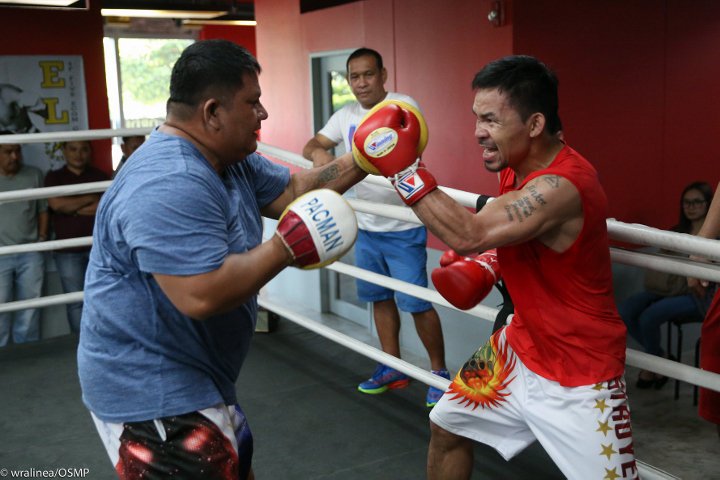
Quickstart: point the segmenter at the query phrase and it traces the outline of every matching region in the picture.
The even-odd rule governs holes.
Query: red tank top
[[[583,228],[575,242],[564,253],[555,252],[536,240],[497,249],[502,274],[515,305],[515,315],[506,330],[507,341],[528,368],[542,377],[559,382],[563,386],[587,385],[617,377],[623,373],[626,343],[626,328],[616,309],[612,287],[612,276],[606,223],[607,211],[607,199],[597,177],[597,173],[590,163],[566,145],[548,168],[532,173],[516,189],[514,172],[508,168],[501,172],[501,193],[522,188],[527,182],[541,175],[558,175],[570,181],[577,189],[581,198],[584,216]]]

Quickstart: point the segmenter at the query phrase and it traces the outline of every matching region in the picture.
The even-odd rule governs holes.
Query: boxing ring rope
[[[449,381],[344,334],[260,295],[258,301],[260,306],[354,351],[398,370],[426,384],[446,390]],[[720,245],[715,241],[661,230],[637,224],[629,224],[607,219],[610,239],[654,247],[720,260]],[[612,260],[620,263],[706,279],[720,283],[720,266],[665,255],[639,252],[611,247]],[[705,371],[680,363],[627,348],[626,364],[653,371],[689,383],[720,392],[720,374]],[[336,261],[325,269],[378,284],[456,310],[436,291],[410,284]],[[0,143],[40,143],[52,141],[90,140],[113,136],[146,135],[150,129],[100,130],[0,136]],[[110,185],[111,181],[14,191],[0,193],[0,203],[57,196],[102,192]],[[0,313],[83,301],[83,292],[69,293],[0,304]],[[407,207],[385,205],[354,199],[348,199],[355,210],[420,224],[418,217]],[[69,247],[91,245],[92,236],[73,239],[0,247],[0,255],[38,251],[46,251]],[[260,142],[258,151],[287,163],[309,169],[311,163],[298,155]],[[474,209],[478,195],[446,187],[439,187],[463,205]],[[638,460],[638,470],[645,479],[677,478]],[[479,305],[463,313],[489,321],[494,321],[498,309]],[[388,188],[393,188],[385,178],[369,176],[365,181]]]

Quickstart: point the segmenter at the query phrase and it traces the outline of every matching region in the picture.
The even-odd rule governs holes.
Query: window
[[[165,117],[165,108],[169,93],[169,84],[172,67],[184,48],[193,43],[194,39],[180,38],[140,38],[104,37],[107,87],[112,128],[130,128],[153,127],[161,123]],[[113,146],[113,169],[122,155],[119,148],[119,138]]]

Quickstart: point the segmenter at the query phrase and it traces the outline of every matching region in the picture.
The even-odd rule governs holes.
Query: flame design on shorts
[[[499,334],[495,335],[469,359],[455,377],[449,388],[447,395],[455,394],[450,400],[459,399],[460,404],[464,403],[474,411],[479,405],[483,408],[499,407],[509,393],[503,392],[515,377],[508,378],[513,371],[515,366],[516,356],[509,358],[507,341],[502,346],[498,345]]]

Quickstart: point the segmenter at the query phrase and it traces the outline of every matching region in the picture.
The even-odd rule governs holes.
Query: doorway
[[[313,135],[322,128],[333,114],[345,105],[356,100],[347,81],[346,62],[347,58],[353,50],[344,50],[311,54],[311,75]],[[323,270],[321,276],[322,306],[323,310],[348,319],[364,326],[371,327],[372,323],[370,308],[366,302],[361,302],[357,297],[355,279],[351,277],[327,270]],[[354,248],[338,261],[355,266],[355,253]],[[335,156],[341,155],[346,152],[342,143],[335,148]],[[344,195],[349,198],[355,197],[352,189]]]

